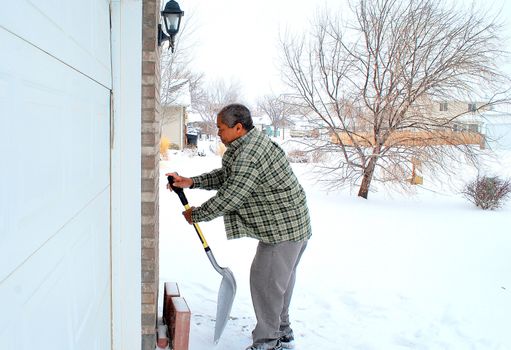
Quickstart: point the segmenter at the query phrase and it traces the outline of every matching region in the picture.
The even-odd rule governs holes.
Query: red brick
[[[180,292],[178,286],[176,282],[165,282],[164,286],[163,313],[163,317],[164,321],[170,328],[171,324],[173,307],[171,304],[172,302],[171,297],[180,297]]]
[[[191,313],[186,302],[184,298],[180,297],[172,297],[172,303],[175,316],[174,321],[172,325],[172,329],[171,336],[173,346],[173,350],[188,350],[189,342],[190,323]]]
[[[163,349],[165,349],[167,346],[169,342],[168,335],[168,330],[167,325],[163,325],[158,325],[157,334],[158,332],[157,343],[158,348]]]

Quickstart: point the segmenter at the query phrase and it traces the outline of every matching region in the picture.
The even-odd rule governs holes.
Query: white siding
[[[124,1],[113,0],[112,5],[112,49],[114,100],[113,104],[114,114],[114,139],[112,153],[112,265],[112,286],[114,293],[112,309],[113,321],[113,350],[139,350],[141,346],[141,115],[141,86],[142,68],[141,64],[142,48],[141,40],[133,40],[142,37],[142,1]]]

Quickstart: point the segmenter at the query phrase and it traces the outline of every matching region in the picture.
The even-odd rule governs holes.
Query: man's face
[[[240,123],[237,123],[234,127],[230,128],[227,124],[223,123],[220,117],[217,117],[218,136],[219,136],[223,144],[227,145],[242,136],[246,133],[244,129]]]

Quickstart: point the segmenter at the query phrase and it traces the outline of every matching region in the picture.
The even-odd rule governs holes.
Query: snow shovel
[[[217,300],[217,308],[214,339],[216,345],[219,340],[225,327],[230,314],[236,291],[236,282],[233,274],[230,269],[219,266],[198,224],[194,223],[193,225],[205,250],[206,254],[214,268],[223,277],[221,282]],[[189,209],[190,207],[187,199],[182,188],[172,186],[174,181],[173,176],[168,176],[168,180],[171,188],[178,196],[185,209]]]

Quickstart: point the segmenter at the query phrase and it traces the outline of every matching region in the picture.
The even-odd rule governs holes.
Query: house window
[[[465,131],[474,132],[479,132],[480,126],[479,128],[479,124],[475,123],[464,124],[460,123],[454,123],[452,129],[455,132],[467,132]]]
[[[469,103],[468,106],[468,111],[473,112],[475,112],[477,109],[477,107],[475,103]]]
[[[439,104],[440,106],[440,111],[446,111],[448,110],[448,106],[447,102],[443,102]]]
[[[477,124],[468,124],[468,131],[473,132],[479,132],[479,125]]]

